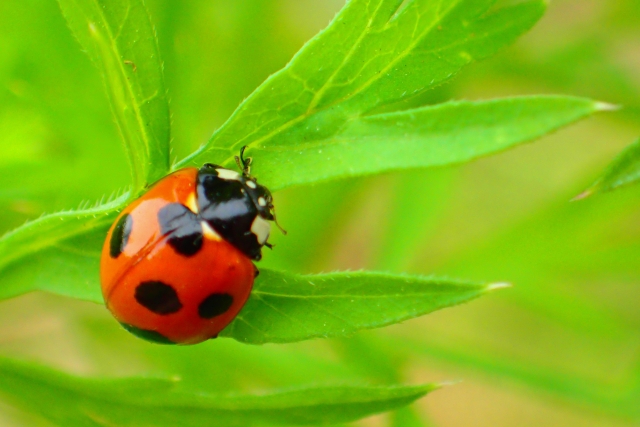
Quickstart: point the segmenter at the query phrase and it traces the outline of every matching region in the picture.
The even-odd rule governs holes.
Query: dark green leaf
[[[108,379],[84,378],[0,357],[0,391],[7,401],[24,410],[36,413],[58,425],[66,427],[107,425],[128,426],[199,426],[301,425],[339,423],[351,421],[404,406],[436,389],[437,385],[405,386],[335,386],[311,387],[279,391],[262,394],[210,394],[205,391],[181,387],[180,379],[168,380],[145,378]]]
[[[134,193],[143,188],[145,184],[155,181],[167,173],[169,162],[169,138],[170,127],[168,102],[162,74],[162,65],[152,24],[141,0],[57,0],[63,13],[76,37],[102,73],[116,121],[124,141],[133,174]]]
[[[637,183],[640,179],[640,138],[639,140],[625,148],[613,161],[607,168],[599,179],[588,189],[576,197],[576,199],[581,199],[596,193],[607,192],[626,185]]]
[[[534,0],[488,12],[496,0],[412,1],[403,6],[402,0],[353,0],[347,4],[328,27],[308,43],[285,68],[271,77],[250,96],[204,146],[181,162],[179,166],[215,161],[228,166],[239,148],[245,145],[258,149],[286,150],[302,143],[306,146],[331,139],[364,114],[376,108],[414,96],[438,85],[452,77],[466,64],[489,55],[511,42],[535,23],[544,11],[544,1]],[[277,183],[268,183],[279,188]]]
[[[442,279],[368,272],[336,273],[313,275],[298,275],[262,269],[249,300],[239,315],[220,335],[233,338],[245,343],[260,344],[269,342],[282,343],[321,337],[349,336],[360,330],[381,327],[423,315],[439,309],[471,300],[490,290],[505,286],[501,284],[481,284]]]

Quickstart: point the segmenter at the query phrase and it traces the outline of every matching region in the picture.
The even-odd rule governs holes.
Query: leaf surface
[[[236,111],[205,145],[176,166],[195,165],[214,160],[223,165],[231,165],[235,154],[244,144],[257,149],[287,149],[302,142],[309,143],[330,139],[371,110],[417,95],[446,81],[472,61],[489,56],[527,30],[541,17],[545,7],[543,1],[533,0],[490,11],[496,0],[465,0],[443,1],[415,0],[404,5],[402,0],[353,0],[347,4],[330,24],[299,51],[288,65],[265,81]],[[265,170],[274,165],[264,163]]]
[[[426,314],[438,309],[459,304],[478,297],[484,293],[499,286],[464,282],[452,280],[368,272],[335,273],[312,275],[298,275],[263,269],[255,285],[250,298],[238,316],[220,335],[233,338],[242,342],[254,344],[291,342],[315,338],[349,336],[360,330],[382,327]]]
[[[168,101],[164,84],[161,62],[154,30],[145,7],[141,0],[57,0],[73,33],[101,72],[110,101],[113,114],[123,139],[133,175],[134,193],[165,175],[169,166],[169,151],[170,125]]]
[[[66,427],[115,425],[122,426],[186,426],[311,425],[346,422],[405,406],[438,387],[432,384],[415,386],[319,386],[277,391],[263,394],[211,394],[201,390],[184,389],[179,379],[171,380],[138,377],[118,379],[83,378],[27,363],[0,357],[0,370],[3,380],[0,384],[0,392],[12,404],[24,410],[38,414],[58,425]]]
[[[532,96],[486,101],[459,101],[398,112],[370,115],[352,119],[342,124],[340,130],[316,140],[310,140],[303,136],[289,142],[283,139],[253,148],[250,153],[255,159],[252,172],[272,190],[341,178],[345,178],[397,170],[441,166],[466,162],[528,142],[599,111],[608,110],[611,106],[586,99],[562,96]]]
[[[126,193],[110,202],[90,208],[51,214],[30,222],[1,237],[0,242],[0,300],[37,290],[41,290],[77,298],[101,302],[99,279],[99,267],[100,251],[108,229],[119,210],[123,208],[130,195]]]
[[[575,198],[577,199],[584,198],[596,193],[601,193],[611,191],[620,187],[636,183],[640,180],[640,139],[625,148],[611,163],[602,174],[598,180],[588,189]]]

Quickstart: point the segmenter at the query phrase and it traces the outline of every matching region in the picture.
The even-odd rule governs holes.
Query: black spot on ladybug
[[[224,313],[230,308],[233,302],[233,298],[231,295],[224,293],[215,293],[210,295],[201,302],[198,307],[198,313],[201,318],[209,319]]]
[[[197,253],[201,249],[203,240],[202,226],[196,214],[184,205],[177,203],[170,203],[162,208],[158,213],[158,220],[162,234],[168,236],[168,243],[180,254],[186,256],[191,256]]]
[[[127,244],[130,234],[132,230],[133,220],[130,214],[126,213],[120,218],[113,230],[110,241],[110,255],[112,258],[116,258],[123,252],[125,247]]]
[[[176,343],[168,339],[168,338],[156,331],[142,329],[125,323],[120,323],[124,329],[136,336],[145,340],[156,343],[161,344],[165,344],[172,345]]]
[[[135,290],[135,298],[137,302],[154,313],[161,315],[166,315],[178,312],[182,308],[182,304],[175,289],[171,286],[158,281],[146,281],[137,286]]]

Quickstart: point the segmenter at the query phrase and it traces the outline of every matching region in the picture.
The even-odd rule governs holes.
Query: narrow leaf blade
[[[347,422],[405,406],[438,387],[433,384],[414,386],[338,386],[310,387],[259,394],[213,394],[183,386],[180,381],[137,377],[121,379],[82,378],[39,366],[0,357],[0,370],[3,380],[0,384],[0,392],[8,402],[24,410],[38,414],[58,425],[66,427],[103,425],[134,426],[185,426],[312,425]]]
[[[611,163],[606,169],[598,180],[588,189],[575,198],[580,199],[598,193],[608,192],[623,186],[634,184],[640,181],[640,139],[624,149]]]
[[[169,138],[170,129],[169,110],[160,57],[153,27],[145,7],[141,0],[58,0],[59,5],[73,33],[101,72],[109,97],[115,119],[122,136],[132,171],[135,192],[166,174],[169,164]]]
[[[324,139],[289,145],[282,143],[252,149],[251,153],[255,158],[253,172],[273,190],[340,178],[345,178],[397,170],[442,166],[466,162],[528,142],[595,113],[608,109],[606,105],[586,99],[562,96],[531,96],[483,101],[457,101],[405,111],[366,116],[349,121],[339,132]]]
[[[381,327],[423,315],[442,308],[459,304],[475,298],[492,289],[491,285],[421,277],[368,272],[336,273],[313,275],[297,275],[265,269],[261,269],[261,274],[257,280],[249,300],[238,316],[220,335],[233,338],[242,342],[254,344],[291,342],[321,337],[349,336],[360,330]]]

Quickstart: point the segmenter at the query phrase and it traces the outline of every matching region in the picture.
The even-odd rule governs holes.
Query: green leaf
[[[90,208],[56,213],[44,216],[20,227],[0,238],[0,299],[5,299],[36,290],[42,290],[59,294],[98,302],[102,301],[98,282],[100,250],[107,231],[117,212],[123,208],[129,198],[128,192],[110,202]]]
[[[349,336],[360,330],[382,327],[426,314],[438,309],[459,304],[475,298],[490,290],[505,286],[501,284],[478,284],[451,280],[367,272],[335,273],[312,275],[297,275],[265,269],[261,269],[261,274],[257,280],[249,300],[238,316],[220,335],[233,338],[242,342],[254,344],[291,342],[321,337]]]
[[[560,96],[534,96],[475,102],[461,101],[448,103],[400,112],[366,116],[349,122],[339,133],[325,140],[287,147],[257,148],[251,151],[256,158],[254,172],[274,190],[293,185],[297,185],[338,178],[343,178],[395,170],[441,166],[465,162],[530,141],[599,111],[608,110],[611,106],[585,99]]]
[[[419,94],[449,79],[471,61],[489,56],[531,27],[543,14],[545,2],[538,0],[528,1],[489,12],[496,0],[466,0],[444,1],[415,0],[403,5],[403,0],[353,0],[346,5],[329,26],[304,46],[287,66],[271,77],[243,102],[233,115],[213,136],[209,142],[176,166],[214,161],[229,166],[239,148],[245,145],[258,149],[280,151],[302,143],[306,146],[329,140],[369,111]],[[278,184],[269,182],[271,186],[280,188]],[[274,164],[262,165],[265,170]]]
[[[611,191],[620,187],[636,183],[640,180],[640,139],[627,147],[617,156],[593,185],[574,199],[581,199],[587,197],[593,194]]]
[[[162,74],[162,66],[154,30],[142,0],[57,0],[73,33],[101,72],[110,100],[112,109],[128,155],[133,177],[134,194],[148,183],[153,182],[165,175],[169,166],[169,150],[170,126],[168,102]]]
[[[10,403],[24,410],[38,414],[58,425],[66,427],[107,425],[128,426],[204,426],[289,425],[324,424],[346,422],[405,406],[438,387],[432,384],[416,386],[335,386],[313,387],[277,391],[263,394],[214,394],[182,387],[180,379],[168,380],[148,378],[104,379],[78,377],[50,369],[0,357],[0,391]]]
[[[599,111],[608,110],[611,106],[585,99],[561,96],[534,96],[475,102],[459,101],[405,111],[365,116],[344,123],[340,131],[321,140],[309,141],[302,139],[285,144],[281,139],[270,146],[251,149],[251,153],[255,158],[253,172],[273,190],[333,179],[378,173],[386,171],[439,166],[465,162],[530,141]]]

